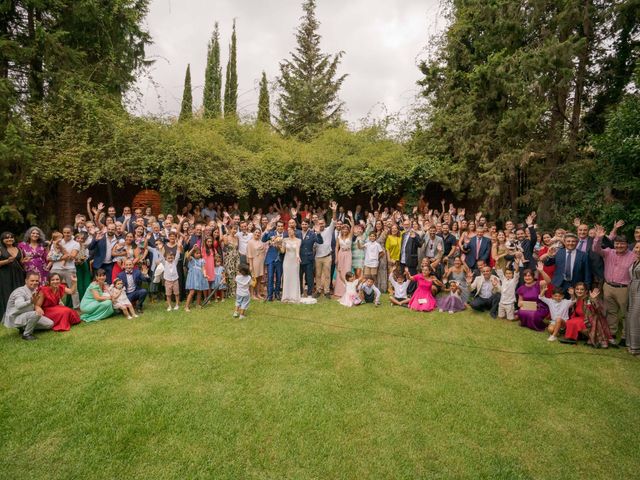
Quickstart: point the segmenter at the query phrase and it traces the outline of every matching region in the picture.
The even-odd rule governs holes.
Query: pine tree
[[[236,57],[237,57],[236,32],[235,19],[233,22],[233,28],[229,52],[229,57],[226,70],[226,76],[224,98],[224,117],[237,116],[237,105],[238,83]]]
[[[180,121],[192,119],[193,115],[192,92],[191,82],[190,65],[188,64],[186,71],[184,85],[183,95],[182,100],[181,111],[179,117]]]
[[[214,27],[213,34],[208,46],[207,63],[205,73],[205,79],[203,97],[204,118],[219,118],[221,115],[221,99],[222,73],[220,63],[219,28],[217,21]]]
[[[269,97],[268,84],[266,74],[263,70],[262,75],[260,82],[260,86],[258,106],[258,114],[257,118],[258,122],[261,122],[266,124],[270,124],[270,101]]]
[[[305,0],[303,4],[304,15],[296,33],[297,46],[295,52],[291,52],[291,59],[280,63],[281,75],[277,81],[281,92],[277,102],[279,112],[278,125],[283,134],[298,135],[307,138],[319,129],[339,122],[343,104],[338,97],[338,92],[347,75],[336,77],[337,68],[344,51],[332,56],[321,52],[320,47],[319,23],[315,16],[316,0]]]

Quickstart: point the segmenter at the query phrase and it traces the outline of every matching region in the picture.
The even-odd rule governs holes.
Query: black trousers
[[[310,296],[313,294],[314,282],[314,270],[315,262],[300,264],[299,274],[300,278],[300,285],[301,293],[303,293],[303,277],[306,281],[307,287],[307,295]]]
[[[501,296],[500,293],[494,293],[491,297],[487,299],[477,296],[471,299],[470,305],[473,310],[480,311],[484,311],[489,310],[492,317],[496,317]]]

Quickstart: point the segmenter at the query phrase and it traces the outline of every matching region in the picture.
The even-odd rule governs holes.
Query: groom
[[[264,233],[262,237],[262,242],[269,242],[269,247],[266,255],[265,262],[267,269],[267,301],[272,301],[275,299],[280,299],[281,291],[281,281],[283,268],[282,263],[282,254],[279,249],[282,244],[284,229],[284,222],[277,220],[275,231],[272,229]]]

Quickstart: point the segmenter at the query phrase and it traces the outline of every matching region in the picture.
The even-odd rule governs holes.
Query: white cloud
[[[226,63],[232,20],[236,18],[238,40],[239,110],[242,115],[254,114],[257,109],[258,81],[263,69],[271,81],[279,73],[278,64],[295,46],[294,34],[302,13],[300,0],[152,0],[146,22],[155,43],[146,50],[149,58],[155,59],[150,78],[141,78],[136,85],[142,94],[135,113],[166,115],[175,115],[179,112],[186,66],[191,63],[194,107],[201,105],[207,46],[215,20],[220,23],[223,67]],[[438,0],[318,0],[316,13],[321,24],[322,48],[325,53],[345,52],[339,72],[349,74],[339,95],[346,104],[345,118],[353,123],[371,112],[376,116],[384,112],[383,103],[389,113],[405,110],[417,92],[416,81],[421,77],[415,63],[429,39],[445,23],[439,16]]]

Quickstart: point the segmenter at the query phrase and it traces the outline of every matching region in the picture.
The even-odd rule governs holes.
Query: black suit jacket
[[[404,247],[405,259],[405,266],[412,268],[416,268],[418,264],[418,249],[422,246],[423,242],[422,238],[416,233],[415,237],[411,238],[409,232],[404,232],[402,236],[402,241],[401,245],[404,245],[405,240],[405,236],[409,236],[406,243]],[[402,258],[402,251],[401,253],[401,260]]]

